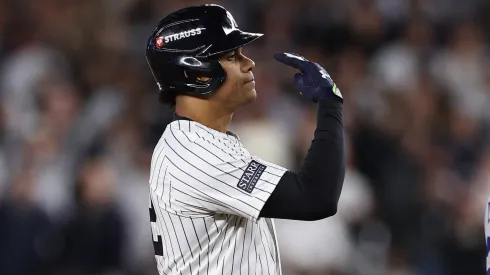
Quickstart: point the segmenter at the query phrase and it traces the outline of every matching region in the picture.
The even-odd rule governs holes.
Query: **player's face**
[[[244,55],[241,48],[237,49],[237,50],[224,54],[219,60],[227,75],[224,83],[218,90],[216,94],[217,98],[229,107],[237,107],[253,101],[256,97],[255,83],[252,71],[256,64],[249,58]]]

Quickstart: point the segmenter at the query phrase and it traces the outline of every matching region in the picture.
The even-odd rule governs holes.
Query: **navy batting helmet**
[[[252,33],[241,31],[231,13],[221,6],[212,4],[205,5],[192,6],[174,12],[163,18],[154,30],[147,43],[146,58],[158,86],[161,100],[165,103],[173,103],[176,94],[200,95],[208,95],[220,87],[226,78],[226,73],[215,57],[221,53],[227,52],[243,46],[264,35],[259,33]]]

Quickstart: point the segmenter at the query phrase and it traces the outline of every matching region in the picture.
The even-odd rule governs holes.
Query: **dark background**
[[[298,168],[309,146],[315,125],[315,105],[303,99],[291,85],[294,71],[273,61],[272,54],[281,51],[295,52],[322,64],[331,74],[345,97],[344,117],[349,163],[338,213],[334,218],[310,223],[278,220],[276,224],[285,274],[442,275],[484,275],[485,252],[483,228],[485,200],[490,194],[489,108],[490,96],[490,70],[488,42],[490,31],[490,2],[485,0],[231,0],[213,2],[223,5],[233,13],[241,29],[267,34],[244,50],[256,63],[257,101],[236,113],[230,129],[237,132],[250,153],[291,169]],[[160,18],[176,9],[204,1],[155,0],[0,0],[0,274],[155,274],[148,213],[148,172],[151,153],[169,118],[170,111],[157,103],[156,87],[145,60],[146,39]]]

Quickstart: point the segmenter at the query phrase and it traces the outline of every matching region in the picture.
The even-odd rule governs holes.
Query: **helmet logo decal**
[[[235,20],[231,14],[231,13],[227,11],[226,13],[227,17],[231,24],[230,25],[232,26],[223,26],[222,28],[226,35],[230,34],[232,32],[238,28],[238,26]]]
[[[157,47],[162,47],[164,44],[164,37],[160,37],[162,36],[158,37],[157,36],[155,43]]]
[[[167,43],[179,40],[193,36],[200,35],[205,28],[194,28],[196,29],[192,29],[173,34],[166,36],[161,36],[157,37],[155,43],[157,47],[160,47]]]

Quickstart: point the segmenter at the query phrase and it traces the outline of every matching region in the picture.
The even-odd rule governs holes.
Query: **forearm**
[[[285,173],[261,211],[261,216],[278,218],[304,220],[315,220],[325,218],[335,214],[343,183],[345,172],[344,142],[342,118],[342,103],[340,99],[328,99],[318,103],[318,121],[313,140],[302,167],[298,173],[289,171]]]
[[[318,105],[318,119],[314,137],[302,168],[297,174],[299,182],[304,190],[310,202],[311,208],[311,212],[318,212],[317,215],[335,214],[343,183],[345,174],[345,165],[344,142],[342,115],[342,103],[336,99],[322,100]]]

